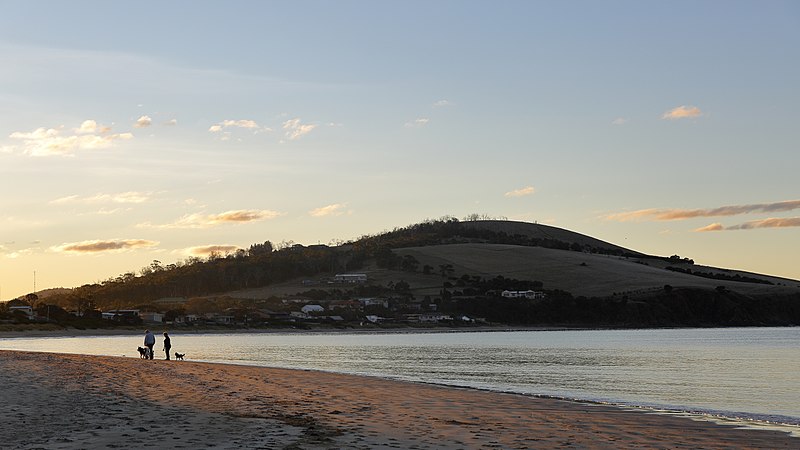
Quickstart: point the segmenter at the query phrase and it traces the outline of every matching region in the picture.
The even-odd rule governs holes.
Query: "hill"
[[[652,256],[568,230],[537,224],[507,221],[461,221],[448,219],[419,223],[333,247],[293,245],[275,249],[269,241],[226,256],[163,266],[155,263],[137,275],[132,273],[47,298],[65,307],[115,309],[130,307],[157,311],[183,309],[199,311],[263,308],[288,312],[287,298],[318,302],[346,301],[366,297],[385,298],[384,307],[373,312],[398,318],[403,314],[418,311],[480,314],[502,323],[543,324],[611,324],[631,326],[670,326],[707,324],[779,324],[800,323],[800,281],[698,265],[688,258]],[[534,290],[542,293],[546,301],[500,298],[502,290]],[[336,273],[366,273],[368,283],[344,284],[332,281]]]

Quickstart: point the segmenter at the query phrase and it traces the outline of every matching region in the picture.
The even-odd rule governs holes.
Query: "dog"
[[[184,358],[185,354],[180,354],[182,353],[175,352],[175,359],[178,360],[184,360]]]
[[[149,355],[149,349],[147,348],[141,347],[137,347],[137,351],[139,352],[141,360],[142,359],[148,359]]]

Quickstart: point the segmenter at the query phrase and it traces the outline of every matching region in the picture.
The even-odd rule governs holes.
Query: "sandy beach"
[[[800,440],[781,432],[743,429],[683,418],[597,405],[329,373],[180,361],[150,361],[131,358],[0,351],[0,449],[156,448],[258,448],[321,449],[344,448],[362,449],[561,448],[770,448],[800,448]]]

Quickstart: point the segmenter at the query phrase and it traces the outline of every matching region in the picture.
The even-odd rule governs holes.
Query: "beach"
[[[139,358],[0,351],[0,432],[2,449],[153,448],[266,448],[317,449],[348,448],[362,449],[385,448],[417,449],[506,448],[799,448],[800,440],[778,431],[745,429],[685,418],[601,405],[331,373],[185,361],[143,360]]]

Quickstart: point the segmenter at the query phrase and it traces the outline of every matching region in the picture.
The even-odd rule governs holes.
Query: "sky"
[[[3,301],[37,290],[100,282],[160,261],[167,264],[262,243],[333,244],[440,217],[480,214],[561,227],[653,255],[690,257],[698,263],[800,279],[800,147],[800,3],[792,1],[557,2],[521,1],[325,1],[138,1],[6,1],[0,21],[0,297]]]

